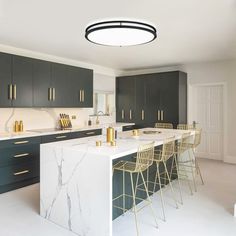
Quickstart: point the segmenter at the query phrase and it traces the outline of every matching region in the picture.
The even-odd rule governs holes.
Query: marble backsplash
[[[65,113],[71,116],[74,115],[76,116],[76,119],[72,120],[72,124],[74,127],[79,126],[84,126],[88,124],[89,115],[93,114],[93,109],[87,108],[0,108],[0,132],[12,132],[15,120],[22,120],[24,124],[24,130],[38,129],[45,128],[54,128],[58,126],[59,113]],[[99,117],[100,122],[101,124],[106,123],[111,123],[115,121],[115,114],[112,114],[112,116],[106,117]],[[91,117],[92,122],[94,125],[97,117]]]

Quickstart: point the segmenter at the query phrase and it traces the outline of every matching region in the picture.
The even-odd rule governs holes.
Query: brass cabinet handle
[[[24,153],[20,154],[14,155],[14,159],[15,158],[25,157],[30,155],[30,153]]]
[[[82,102],[82,90],[80,90],[80,102]]]
[[[26,141],[22,141],[14,142],[15,145],[17,145],[29,143],[29,141],[25,140]]]
[[[161,119],[163,122],[164,118],[164,113],[162,109],[161,111]]]
[[[17,94],[17,88],[15,83],[13,86],[13,100],[16,100]]]
[[[87,132],[86,135],[91,135],[95,134],[95,132]]]
[[[50,88],[48,88],[48,100],[51,101],[52,99],[52,89]]]
[[[84,90],[82,90],[82,100],[84,103],[85,94]]]
[[[146,111],[142,110],[142,117],[141,117],[143,121],[145,118],[145,112]]]
[[[24,174],[29,173],[29,170],[23,170],[25,171],[16,172],[15,171],[14,176],[16,176]]]
[[[132,119],[132,111],[131,109],[129,113],[130,119],[131,121]]]
[[[123,120],[125,116],[124,111],[122,108],[122,118]]]
[[[11,83],[9,86],[9,100],[12,100],[13,96],[12,97],[13,85]]]
[[[52,100],[55,101],[56,96],[56,92],[55,88],[52,88]]]
[[[157,119],[159,122],[160,118],[160,110],[158,110],[157,115]]]
[[[60,139],[68,137],[64,135],[65,136],[57,136],[56,139]]]

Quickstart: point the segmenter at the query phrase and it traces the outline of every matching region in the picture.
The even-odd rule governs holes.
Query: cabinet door
[[[148,110],[146,104],[146,80],[145,76],[141,75],[140,75],[136,77],[136,94],[135,98],[136,100],[135,119],[135,123],[139,124],[146,123],[148,120],[148,115],[149,117]]]
[[[136,93],[136,87],[135,89],[136,84],[135,77],[133,76],[128,76],[126,77],[118,77],[116,81],[116,95],[117,101],[116,99],[117,115],[117,121],[124,122],[134,122],[135,120],[136,111],[135,109],[136,103],[135,99]]]
[[[51,100],[52,91],[50,91],[51,85],[51,69],[50,62],[38,60],[33,60],[33,105],[36,107],[50,107],[51,103],[50,98]]]
[[[0,53],[0,107],[10,107],[12,103],[10,97],[11,91],[10,93],[11,75],[11,64],[12,56],[8,54],[2,53]]]
[[[52,99],[52,106],[55,107],[70,107],[71,103],[71,94],[69,90],[70,86],[70,84],[67,77],[67,66],[62,64],[55,63],[51,63],[52,87],[53,89],[52,94],[53,92]]]
[[[162,74],[161,82],[162,86],[161,89],[160,108],[162,112],[162,122],[172,123],[177,126],[178,120],[178,82],[179,84],[178,76],[178,72],[167,72]]]
[[[81,84],[81,90],[82,88],[81,95],[82,100],[80,103],[80,107],[93,107],[93,71],[88,69],[80,68],[78,68],[79,72],[79,80]]]
[[[13,57],[12,68],[12,82],[14,87],[13,92],[13,99],[12,103],[13,107],[32,107],[33,103],[33,85],[32,64],[32,59],[24,57],[14,55]]]

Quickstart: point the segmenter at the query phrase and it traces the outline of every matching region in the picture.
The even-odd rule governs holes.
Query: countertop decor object
[[[90,25],[86,28],[85,33],[85,38],[89,41],[96,44],[108,46],[129,46],[145,44],[155,40],[157,36],[157,32],[155,27],[150,24],[138,21],[122,20],[114,20],[110,21],[101,21]]]

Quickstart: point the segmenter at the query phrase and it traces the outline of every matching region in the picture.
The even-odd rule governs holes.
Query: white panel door
[[[200,124],[197,125],[202,128],[202,139],[201,143],[197,149],[197,156],[200,157],[221,160],[223,159],[223,86],[218,85],[216,86],[194,86],[193,89],[193,120]]]

